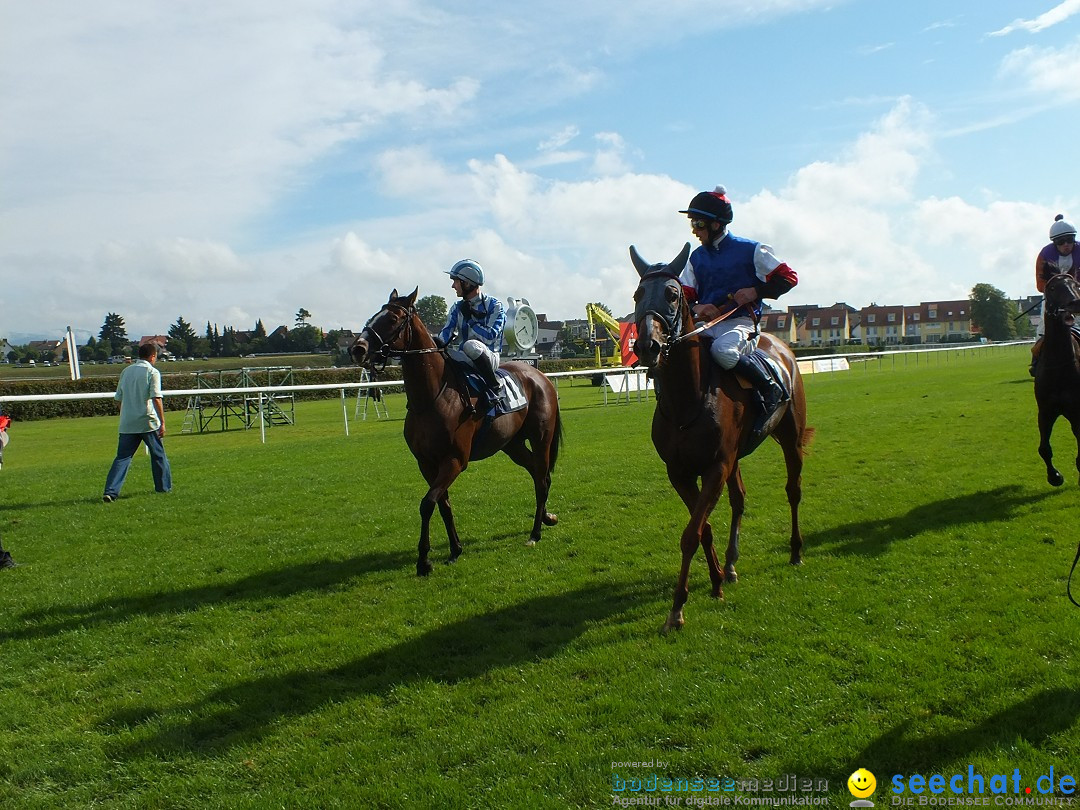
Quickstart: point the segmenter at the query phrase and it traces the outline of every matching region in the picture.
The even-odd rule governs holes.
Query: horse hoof
[[[529,538],[524,545],[527,547],[532,547],[536,545],[539,541],[539,539],[533,538]]]
[[[417,564],[417,576],[423,577],[429,575],[433,569],[433,565],[428,561],[426,560]]]
[[[1047,479],[1048,483],[1055,487],[1062,486],[1064,482],[1064,478],[1062,474],[1056,470],[1051,473],[1048,473]]]
[[[673,622],[669,619],[663,626],[660,631],[660,636],[667,636],[672,629],[677,630],[677,631],[682,629],[684,623],[681,619],[677,622]]]
[[[558,524],[558,518],[555,514],[551,513],[545,513],[542,519],[543,524],[547,526],[552,526]]]
[[[803,561],[801,557],[797,557],[790,560],[789,564],[793,566],[799,566],[803,565]]]
[[[737,583],[738,577],[736,570],[732,566],[732,568],[724,568],[725,581],[731,583]]]
[[[722,587],[717,587],[711,592],[711,597],[719,601],[724,601],[724,595]]]

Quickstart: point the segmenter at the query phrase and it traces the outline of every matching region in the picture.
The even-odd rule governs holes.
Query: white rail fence
[[[340,391],[345,435],[349,436],[349,419],[346,392],[373,389],[392,389],[404,386],[401,380],[380,381],[278,386],[185,389],[163,390],[163,397],[195,397],[204,398],[243,395],[251,399],[257,398],[261,440],[265,444],[267,423],[263,405],[274,395],[297,392]],[[955,344],[941,347],[799,357],[799,365],[804,374],[820,373],[824,370],[816,361],[830,361],[846,359],[849,365],[877,361],[879,365],[887,360],[895,367],[898,362],[921,364],[934,360],[948,362],[948,353],[978,352],[1028,344],[1033,341],[1016,341],[1004,343],[970,344]],[[647,400],[651,383],[647,383],[642,368],[614,367],[605,369],[585,369],[547,374],[557,387],[561,380],[591,379],[599,375],[604,377],[603,392],[605,405],[609,404],[609,390],[616,395],[616,403],[632,401],[631,393],[636,394],[637,401]],[[113,392],[89,392],[85,393],[18,395],[0,395],[0,404],[8,402],[34,402],[74,400],[113,399]]]

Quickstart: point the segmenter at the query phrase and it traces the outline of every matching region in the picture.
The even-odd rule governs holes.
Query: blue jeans
[[[150,452],[152,473],[156,492],[167,492],[171,490],[171,470],[161,439],[155,431],[139,434],[119,434],[117,454],[108,473],[104,493],[115,498],[119,495],[130,466],[131,461],[140,444],[145,442]]]

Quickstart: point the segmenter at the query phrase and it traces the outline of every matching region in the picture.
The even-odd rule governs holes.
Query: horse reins
[[[1078,562],[1080,562],[1080,544],[1078,544],[1077,552],[1073,562],[1067,582],[1067,595],[1069,599],[1075,606],[1080,607],[1080,603],[1071,595],[1071,580],[1077,566]]]

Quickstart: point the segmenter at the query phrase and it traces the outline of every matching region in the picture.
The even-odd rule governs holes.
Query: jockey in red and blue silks
[[[797,285],[797,275],[787,264],[776,258],[770,246],[730,234],[726,228],[733,218],[732,207],[721,185],[712,192],[701,192],[694,197],[686,210],[680,211],[689,217],[693,231],[702,245],[693,251],[680,279],[696,319],[708,322],[735,305],[740,310],[706,330],[705,335],[712,338],[710,355],[723,369],[734,370],[753,384],[761,399],[762,408],[753,430],[753,440],[759,440],[769,427],[770,420],[787,398],[787,393],[773,378],[761,353],[753,348],[763,299],[779,297]]]
[[[1049,230],[1050,243],[1040,250],[1035,262],[1035,280],[1037,291],[1043,292],[1047,281],[1053,276],[1060,273],[1067,273],[1080,281],[1080,247],[1076,243],[1076,227],[1064,219],[1063,214],[1058,214]],[[1038,331],[1038,338],[1031,350],[1032,358],[1029,373],[1034,377],[1036,365],[1042,348],[1043,325],[1045,320],[1045,302],[1044,300]]]

